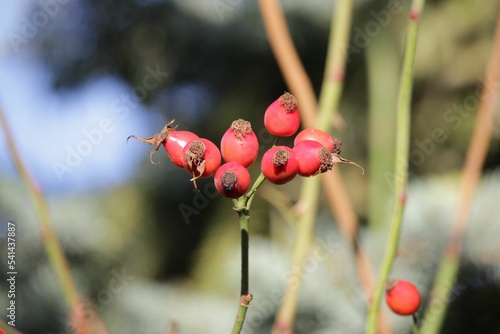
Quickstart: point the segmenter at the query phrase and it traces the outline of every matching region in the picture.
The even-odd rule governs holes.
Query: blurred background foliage
[[[66,100],[102,78],[114,78],[141,107],[127,109],[134,117],[132,124],[113,123],[131,133],[113,132],[108,136],[120,142],[109,150],[101,144],[57,184],[68,183],[87,162],[107,156],[109,175],[132,171],[119,182],[95,181],[101,170],[96,168],[84,182],[86,191],[51,188],[54,177],[36,179],[46,189],[53,221],[82,294],[90,298],[112,333],[165,333],[172,323],[177,323],[181,333],[228,333],[235,315],[239,280],[239,233],[231,202],[216,195],[211,179],[201,180],[195,191],[186,172],[173,167],[162,149],[153,156],[158,165],[149,163],[148,147],[134,140],[125,145],[126,134],[151,135],[174,117],[180,129],[192,131],[217,143],[232,121],[240,117],[250,121],[262,144],[261,154],[272,143],[263,126],[263,114],[267,106],[287,89],[271,52],[256,3],[241,1],[76,0],[26,1],[6,31],[0,60],[19,59],[21,68],[36,63],[44,68],[44,89]],[[447,238],[457,192],[458,172],[462,166],[476,112],[479,91],[491,45],[498,3],[487,0],[428,0],[418,44],[413,102],[410,189],[400,256],[393,275],[413,279],[424,294],[430,288],[436,266]],[[368,174],[360,178],[358,169],[339,166],[363,226],[360,237],[377,268],[383,250],[390,208],[394,110],[408,6],[408,1],[372,1],[359,1],[355,8],[344,93],[334,134],[343,140],[343,156],[369,168]],[[461,270],[443,333],[500,333],[499,311],[500,285],[499,207],[500,113],[484,171],[488,176],[475,202]],[[2,160],[0,215],[3,233],[8,219],[18,222],[18,329],[25,333],[69,333],[63,300],[43,250],[32,202],[7,159]],[[312,258],[303,290],[296,333],[361,333],[366,315],[349,246],[340,235],[324,204],[318,218],[318,247],[327,255],[319,260]],[[275,190],[267,184],[253,206],[251,226],[251,290],[255,297],[245,329],[247,333],[268,333],[289,267],[293,230],[278,210],[285,202],[296,203],[300,182],[296,180]],[[295,45],[317,93],[321,89],[332,1],[282,1]],[[28,90],[6,93],[9,81],[3,80],[0,93],[9,120],[19,125],[15,136],[20,146],[48,139],[47,146],[33,148],[46,154],[58,149],[64,158],[65,150],[50,143],[79,144],[61,131],[27,131],[27,122],[42,122],[48,110],[11,110],[9,101],[24,100]],[[398,333],[410,333],[409,319],[390,316]],[[49,106],[59,118],[68,117],[79,122],[80,112]],[[50,168],[52,160],[30,164],[30,153],[23,155],[35,177],[39,168]],[[145,78],[154,71],[162,77],[153,89],[144,89]],[[24,18],[36,25],[36,31],[29,39],[23,32]],[[35,15],[45,11],[48,21],[37,25]],[[94,124],[110,113],[92,115]],[[259,172],[258,162],[250,170],[254,178]],[[75,125],[69,131],[81,133],[84,127]],[[103,98],[104,88],[90,98]],[[0,305],[6,305],[6,295],[0,295]],[[2,256],[2,276],[5,271],[6,257]],[[6,14],[13,5],[3,3]]]

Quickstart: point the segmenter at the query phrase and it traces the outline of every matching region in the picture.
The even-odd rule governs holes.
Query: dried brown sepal
[[[156,152],[167,138],[171,131],[175,131],[177,126],[173,127],[171,126],[175,121],[175,119],[166,124],[160,133],[159,133],[147,138],[141,137],[135,135],[131,135],[127,137],[127,143],[130,138],[133,138],[145,143],[150,144],[154,146],[150,153],[150,161],[152,164],[156,164],[152,159],[153,154]]]
[[[280,150],[276,151],[273,157],[273,162],[274,166],[278,167],[278,168],[283,166],[287,164],[287,163],[290,158],[290,153],[284,149],[278,149]]]
[[[362,170],[362,174],[360,175],[364,175],[364,168],[354,162],[347,159],[345,159],[341,157],[337,154],[332,154],[332,164],[336,164],[338,163],[355,165],[356,166]]]
[[[235,186],[237,182],[237,176],[232,172],[225,172],[221,179],[221,183],[223,187],[224,192],[226,195],[230,195],[233,193]]]
[[[252,130],[251,123],[247,121],[242,119],[238,119],[238,120],[233,121],[230,128],[233,132],[237,140],[241,140],[248,134],[252,133]]]
[[[393,279],[390,279],[386,284],[386,290],[387,292],[393,289],[397,286],[397,280]]]
[[[291,94],[287,92],[284,93],[284,94],[280,96],[279,101],[280,103],[286,111],[286,112],[290,113],[295,111],[296,109],[297,111],[297,101],[295,97]]]
[[[197,189],[196,181],[203,173],[205,169],[205,160],[204,158],[206,150],[204,143],[198,140],[193,140],[190,145],[185,154],[186,160],[190,170],[193,176],[191,180],[194,184]]]
[[[333,168],[333,162],[332,153],[330,153],[326,147],[321,147],[319,150],[319,158],[321,162],[321,164],[318,172],[321,173],[327,172]]]
[[[333,150],[332,153],[339,155],[341,152],[341,147],[342,143],[341,140],[333,136],[332,137]]]

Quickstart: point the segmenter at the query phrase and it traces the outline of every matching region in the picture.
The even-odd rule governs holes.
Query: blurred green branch
[[[298,99],[303,120],[305,127],[316,127],[326,131],[331,129],[332,119],[337,110],[342,91],[345,72],[346,55],[348,47],[352,14],[352,1],[342,1],[337,8],[333,8],[332,18],[324,78],[319,105],[319,114],[316,118],[316,99],[311,85],[295,49],[280,6],[276,1],[259,1],[269,40],[284,77],[291,91]],[[302,267],[311,244],[318,207],[320,186],[319,181],[323,181],[330,206],[338,218],[339,224],[343,233],[353,244],[359,269],[360,280],[367,295],[371,291],[370,280],[371,269],[367,260],[356,243],[357,218],[350,203],[341,178],[338,171],[334,170],[319,178],[304,179],[300,199],[306,210],[300,218],[299,228],[294,249],[292,270],[276,320],[275,329],[289,329],[293,326],[298,300],[299,286],[302,276]],[[330,191],[333,184],[335,184],[335,191]]]
[[[21,332],[17,331],[14,327],[10,326],[4,321],[1,318],[0,320],[0,328],[7,334],[21,334]]]
[[[15,145],[12,134],[8,125],[2,108],[0,106],[0,124],[4,132],[6,139],[8,148],[12,157],[16,168],[21,178],[28,190],[34,202],[36,211],[39,218],[41,231],[40,232],[42,241],[48,256],[51,265],[55,273],[61,287],[65,301],[70,311],[70,320],[76,333],[90,333],[89,326],[85,318],[86,316],[81,299],[71,274],[68,263],[50,221],[50,217],[48,207],[41,189],[31,177],[20,156]],[[95,321],[103,328],[99,320]]]
[[[438,300],[448,301],[452,290],[448,288],[456,279],[459,267],[462,240],[465,232],[470,209],[488,150],[492,135],[492,129],[495,111],[498,109],[499,93],[497,85],[500,80],[500,10],[497,16],[496,29],[494,43],[486,73],[486,77],[482,91],[475,126],[467,152],[462,173],[458,202],[451,233],[451,237],[446,248],[444,257],[439,266],[436,280],[430,295],[433,299],[428,302],[431,306],[433,300]],[[438,312],[434,312],[429,308],[425,314],[422,330],[422,333],[436,333],[440,331],[446,312],[448,303],[444,303],[443,309]]]
[[[395,162],[395,173],[394,206],[386,250],[370,307],[367,325],[367,333],[375,334],[377,331],[377,321],[380,307],[380,303],[385,286],[391,271],[394,260],[397,252],[402,224],[402,217],[406,200],[406,189],[408,177],[408,167],[410,136],[410,124],[411,98],[413,82],[413,69],[420,22],[425,0],[414,0],[411,5],[404,57],[401,75],[397,109],[396,151]]]

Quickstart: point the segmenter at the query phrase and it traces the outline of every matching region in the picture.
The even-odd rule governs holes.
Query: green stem
[[[408,29],[398,98],[396,140],[395,176],[394,204],[387,246],[383,260],[369,313],[367,327],[367,333],[375,334],[377,330],[380,301],[397,252],[402,224],[402,217],[406,200],[406,190],[408,175],[408,166],[410,135],[410,121],[411,99],[413,80],[413,70],[418,34],[419,24],[425,0],[414,0],[410,9]]]
[[[332,15],[329,37],[325,69],[320,95],[318,106],[318,116],[316,122],[316,127],[328,132],[331,128],[333,115],[337,112],[343,87],[349,42],[353,7],[353,0],[344,0],[335,3]]]
[[[252,203],[253,201],[254,195],[262,183],[267,179],[265,177],[261,172],[258,177],[254,183],[252,187],[245,196],[246,200],[244,206],[249,212]]]
[[[419,334],[418,321],[417,315],[414,313],[413,315],[412,313],[413,325],[413,334]]]
[[[241,278],[240,301],[235,322],[233,327],[232,334],[239,334],[242,330],[249,304],[252,299],[252,295],[249,292],[249,235],[248,231],[249,213],[246,208],[246,204],[251,197],[242,196],[241,200],[245,209],[238,211],[241,236]]]
[[[291,331],[297,311],[300,287],[303,276],[303,267],[314,236],[314,229],[319,203],[320,181],[319,176],[303,179],[300,197],[300,203],[305,206],[305,211],[299,219],[292,261],[292,267],[274,325],[273,333],[278,333],[283,330]],[[337,111],[342,91],[346,60],[346,53],[349,39],[353,4],[352,0],[346,0],[337,3],[333,10],[326,64],[319,104],[319,112],[316,121],[316,127],[325,131],[330,131],[332,117]]]
[[[51,225],[48,207],[43,194],[36,182],[32,179],[19,154],[14,143],[13,138],[2,110],[0,106],[0,124],[5,134],[8,148],[13,159],[18,172],[33,199],[40,223],[41,235],[42,241],[48,256],[50,264],[55,272],[63,293],[64,298],[71,313],[78,312],[80,306],[80,297],[70,271],[69,266],[56,235]],[[88,329],[84,328],[79,332],[88,332]]]
[[[436,311],[436,309],[428,308],[425,313],[421,332],[430,334],[435,333],[439,333],[442,323],[443,323],[446,312],[448,301],[451,295],[455,281],[459,266],[459,254],[456,249],[452,249],[448,248],[445,255],[441,261],[432,291],[432,299],[430,305],[432,305],[432,301],[443,301],[443,308]]]
[[[234,209],[238,212],[241,237],[241,277],[240,302],[236,318],[233,327],[232,334],[236,334],[241,332],[249,305],[253,297],[249,292],[249,230],[250,208],[254,197],[258,189],[266,179],[263,173],[261,172],[248,192],[239,198],[233,200]],[[276,136],[272,146],[276,146],[280,137]]]
[[[250,208],[256,192],[260,186],[266,179],[261,172],[258,177],[247,194],[237,199],[233,200],[234,209],[238,212],[241,237],[241,277],[240,300],[236,317],[231,334],[237,334],[241,332],[249,305],[253,297],[249,292],[249,230]]]
[[[439,265],[438,272],[430,294],[431,298],[429,305],[436,301],[442,302],[443,306],[437,313],[435,309],[428,308],[425,314],[421,333],[436,333],[440,331],[451,300],[449,298],[459,269],[463,236],[466,231],[470,210],[486,157],[493,134],[492,132],[495,114],[497,110],[499,97],[498,84],[500,80],[500,64],[498,60],[500,56],[500,10],[497,14],[497,21],[493,47],[486,73],[486,77],[482,91],[473,133],[471,137],[463,168],[458,200],[450,239],[444,257]]]
[[[241,237],[241,258],[242,262],[241,267],[241,284],[240,295],[244,296],[248,295],[249,291],[249,232],[248,227],[249,217],[249,213],[246,209],[239,212],[240,229]]]
[[[301,194],[301,203],[306,208],[303,214],[300,216],[297,224],[298,228],[294,245],[294,250],[292,260],[292,266],[280,305],[274,328],[272,333],[277,333],[286,332],[292,328],[298,305],[298,298],[303,275],[303,267],[310,249],[313,240],[315,223],[317,210],[317,204],[319,200],[320,183],[318,177],[311,177],[303,180]]]
[[[22,333],[18,331],[13,327],[7,324],[8,323],[1,319],[0,320],[0,328],[7,334],[22,334]]]

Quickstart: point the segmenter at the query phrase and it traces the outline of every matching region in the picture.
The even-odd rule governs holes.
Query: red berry
[[[221,155],[217,146],[212,142],[207,139],[201,138],[194,139],[187,143],[183,150],[185,159],[184,164],[184,168],[193,176],[192,181],[194,181],[198,178],[208,177],[214,175],[221,164]]]
[[[250,175],[248,171],[244,166],[239,163],[235,162],[228,162],[220,167],[215,174],[214,181],[217,191],[222,195],[229,198],[237,198],[243,195],[248,191],[250,184]]]
[[[261,170],[264,175],[270,182],[278,185],[286,183],[292,180],[298,174],[299,162],[297,156],[291,148],[284,146],[275,146],[266,151],[263,156],[261,162]]]
[[[221,152],[223,159],[227,162],[237,162],[246,167],[251,166],[257,158],[259,147],[258,138],[252,130],[250,122],[240,119],[237,120],[232,122],[231,127],[226,131],[221,140]]]
[[[302,176],[311,176],[331,170],[333,166],[333,160],[332,153],[329,152],[328,149],[318,142],[311,140],[304,140],[296,144],[293,149],[298,158],[299,164],[299,169],[298,174]]]
[[[292,136],[298,129],[300,125],[300,116],[297,107],[297,102],[294,96],[286,92],[270,105],[267,109],[264,116],[264,123],[267,130],[273,135],[285,137]]]
[[[171,160],[175,165],[179,167],[184,168],[185,159],[183,150],[187,143],[194,139],[200,138],[195,134],[188,131],[171,131],[168,136],[163,142],[165,149]]]
[[[311,140],[316,141],[320,143],[327,148],[330,152],[338,154],[342,153],[341,152],[341,141],[337,138],[321,130],[312,128],[308,128],[299,132],[296,136],[294,140],[294,145],[296,145],[300,142],[306,140]]]
[[[416,287],[411,283],[405,280],[392,280],[388,282],[386,290],[385,298],[387,303],[391,310],[397,314],[402,315],[409,315],[413,314],[418,311],[421,301],[421,297]]]

